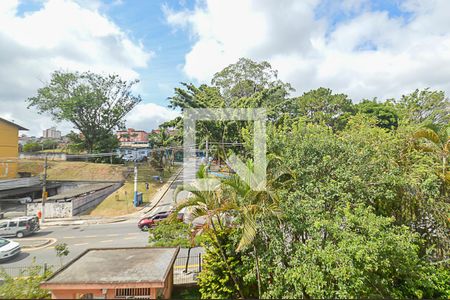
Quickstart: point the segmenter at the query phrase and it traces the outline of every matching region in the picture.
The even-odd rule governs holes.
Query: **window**
[[[9,223],[9,227],[17,227],[17,222],[15,221],[10,221]]]
[[[120,289],[116,289],[116,299],[139,298],[142,299],[149,299],[150,297],[150,288],[118,288]]]
[[[7,227],[7,223],[5,221],[4,223],[0,223],[0,229],[5,228]]]
[[[27,221],[19,221],[19,227],[26,227],[27,225]]]

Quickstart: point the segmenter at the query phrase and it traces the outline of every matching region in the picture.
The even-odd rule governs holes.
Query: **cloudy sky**
[[[55,124],[48,116],[39,115],[26,108],[25,100],[47,81],[53,70],[89,70],[103,74],[116,73],[127,79],[139,78],[141,82],[136,89],[144,101],[127,116],[127,126],[149,130],[166,120],[175,117],[178,113],[167,108],[167,99],[180,82],[208,83],[214,73],[241,57],[269,61],[283,80],[291,83],[298,94],[322,86],[348,94],[354,101],[376,97],[383,99],[400,96],[417,88],[429,87],[450,92],[450,0],[301,0],[208,0],[204,1],[110,0],[0,0],[0,116],[16,122],[30,129],[30,134],[40,135],[42,130]],[[71,129],[70,124],[56,124],[65,134]]]

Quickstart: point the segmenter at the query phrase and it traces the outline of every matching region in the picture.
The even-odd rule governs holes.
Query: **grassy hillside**
[[[55,161],[49,161],[48,163],[49,167],[47,172],[49,180],[96,180],[119,181],[123,180],[127,169],[124,165],[115,165],[95,163],[79,162]],[[29,172],[34,176],[41,174],[43,174],[44,166],[44,161],[40,160],[19,160],[19,172]]]

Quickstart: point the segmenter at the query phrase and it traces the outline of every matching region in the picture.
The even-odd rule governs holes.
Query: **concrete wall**
[[[46,155],[48,160],[62,161],[66,161],[67,160],[67,156],[66,153],[41,153],[37,152],[39,153],[20,153],[19,158],[22,159],[42,160],[44,160]]]
[[[85,196],[78,197],[72,201],[72,214],[75,216],[83,213],[96,206],[100,203],[109,195],[115,191],[122,186],[122,183],[116,183],[106,188]]]
[[[72,202],[46,202],[45,207],[45,218],[67,218],[73,216],[72,211]],[[27,216],[36,216],[38,211],[42,211],[42,203],[27,203]]]
[[[122,186],[122,183],[114,183],[108,187],[83,196],[75,197],[70,200],[66,202],[46,202],[45,207],[45,218],[65,218],[74,216],[79,215],[85,212],[94,207],[100,203],[109,195]],[[38,211],[42,211],[42,203],[27,203],[27,216],[36,215]]]

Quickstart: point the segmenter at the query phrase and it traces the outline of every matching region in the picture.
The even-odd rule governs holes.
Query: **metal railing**
[[[202,268],[202,253],[197,254],[188,256],[181,256],[183,257],[178,256],[175,261],[173,269],[174,269],[174,284],[182,285],[183,284],[192,284],[196,283],[197,279],[197,275],[201,272]]]
[[[33,265],[29,265],[27,266],[15,266],[11,267],[7,266],[0,266],[0,271],[5,273],[10,276],[15,278],[24,276],[25,277],[29,275],[29,271],[32,266]],[[40,274],[38,275],[42,275],[50,268],[53,270],[55,270],[54,266],[46,264],[44,264],[39,270]],[[0,279],[4,279],[2,275],[0,272],[0,275]]]
[[[196,284],[198,274],[202,271],[202,255],[203,254],[199,253],[188,256],[178,256],[175,261],[173,268],[174,278],[174,284],[178,285],[191,284]],[[0,266],[0,271],[4,272],[10,276],[16,278],[16,277],[29,276],[28,272],[32,264],[27,266]],[[55,270],[59,267],[51,265],[45,264],[40,269],[40,274],[44,274],[48,269]],[[4,279],[3,278],[0,273],[0,280]]]

